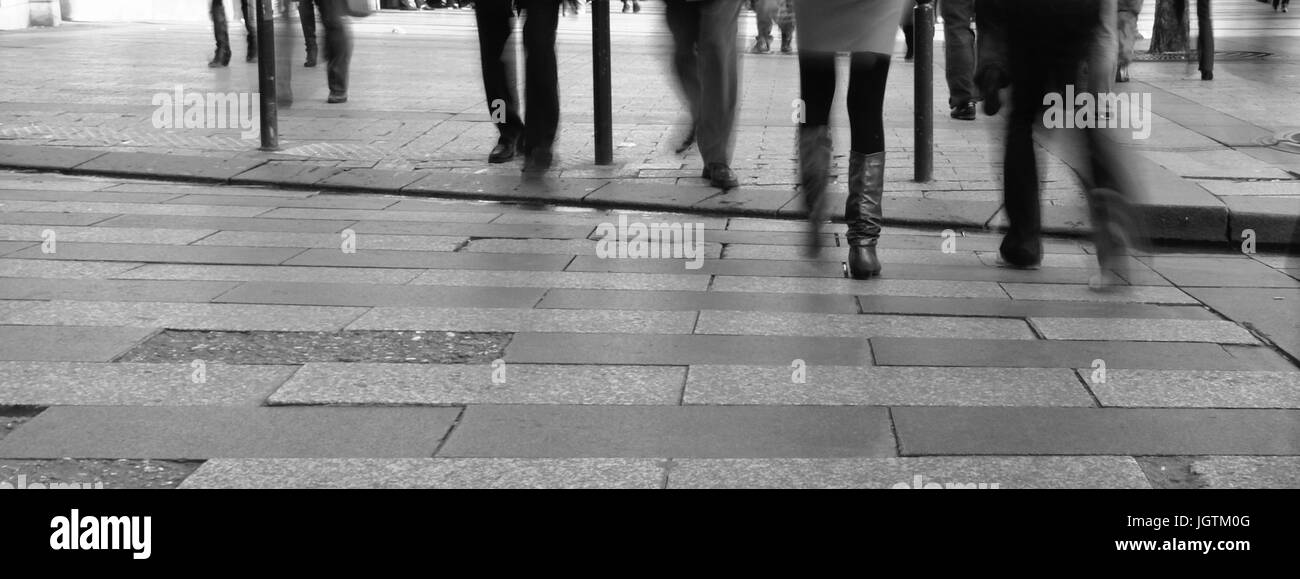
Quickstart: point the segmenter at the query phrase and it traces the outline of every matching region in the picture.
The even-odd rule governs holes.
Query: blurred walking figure
[[[882,271],[876,253],[876,247],[883,223],[883,201],[885,154],[883,119],[883,104],[890,61],[905,0],[799,0],[795,4],[799,43],[800,87],[805,116],[798,128],[800,185],[808,213],[810,238],[808,250],[815,253],[821,225],[826,219],[826,190],[832,150],[829,121],[836,85],[836,53],[850,52],[850,75],[846,102],[851,132],[847,201],[845,211],[849,249],[847,272],[853,279],[868,279]]]
[[[555,43],[561,0],[478,0],[475,7],[482,71],[489,112],[499,131],[499,140],[487,159],[492,163],[506,163],[522,153],[525,158],[524,172],[543,173],[553,164],[553,147],[559,120],[558,76]],[[527,105],[527,123],[521,116],[515,76],[514,48],[508,42],[514,28],[515,6],[524,14],[523,41],[526,55],[525,94]],[[564,0],[575,15],[578,9],[576,0]]]
[[[1117,19],[1118,48],[1116,82],[1124,83],[1131,80],[1129,68],[1133,58],[1135,44],[1138,36],[1137,21],[1142,9],[1144,0],[1119,0]]]
[[[209,63],[209,67],[215,68],[228,66],[232,53],[229,39],[227,18],[223,0],[210,0],[210,16],[213,23],[216,46],[216,50],[213,58]],[[255,25],[256,18],[254,0],[238,0],[246,32],[247,51],[246,62],[255,62],[257,57],[257,43]]]
[[[976,31],[972,29],[972,23],[976,22],[976,0],[943,0],[938,4],[944,27],[945,73],[949,92],[950,117],[960,120],[976,120],[976,114],[974,76],[976,65]]]
[[[625,13],[631,12],[638,13],[641,11],[641,8],[639,0],[631,0],[630,5],[628,0],[623,0],[622,5],[622,12]]]
[[[793,40],[795,29],[793,0],[752,0],[753,8],[756,14],[757,26],[757,34],[752,52],[763,54],[771,52],[772,29],[774,22],[781,33],[781,42],[780,49],[782,53],[789,54],[793,52]]]
[[[1275,12],[1279,9],[1279,4],[1282,12],[1288,12],[1289,0],[1272,0],[1272,5]]]
[[[904,4],[902,19],[900,26],[904,34],[906,50],[904,57],[905,62],[914,60],[914,45],[915,17],[916,0],[907,0]]]
[[[738,19],[744,0],[666,0],[666,18],[674,43],[674,71],[690,110],[693,128],[678,150],[684,153],[696,139],[705,165],[702,177],[709,180],[712,186],[727,190],[740,185],[730,166],[733,153],[733,132],[739,99],[739,56],[737,47]]]
[[[317,53],[316,14],[318,10],[325,33],[325,47],[324,56],[327,66],[327,79],[329,90],[328,103],[343,103],[348,101],[348,90],[349,68],[353,47],[353,43],[349,24],[345,21],[344,4],[345,0],[300,0],[298,8],[307,48],[307,60],[304,65],[310,67],[315,66]]]
[[[1009,226],[1000,247],[1000,265],[1021,269],[1037,269],[1042,259],[1040,192],[1032,131],[1041,118],[1044,99],[1048,92],[1060,94],[1062,79],[1073,78],[1081,60],[1088,58],[1101,28],[1103,8],[1110,5],[1102,0],[981,0],[981,33],[992,41],[982,57],[977,79],[986,96],[985,113],[995,115],[1000,104],[996,89],[1008,85],[1012,87],[1004,163],[1004,204]],[[1135,183],[1123,164],[1123,151],[1099,128],[1081,128],[1082,136],[1086,139],[1088,170],[1084,175],[1100,273],[1089,284],[1095,289],[1106,289],[1123,283],[1127,272],[1126,250],[1141,244],[1139,222],[1130,199],[1137,193]]]

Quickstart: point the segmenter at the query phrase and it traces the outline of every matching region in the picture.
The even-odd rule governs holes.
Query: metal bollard
[[[257,0],[258,69],[259,77],[260,107],[261,151],[279,151],[278,136],[278,123],[276,93],[276,73],[274,15],[274,3],[267,0]]]
[[[292,17],[296,7],[288,0],[278,0],[281,11],[281,20],[285,28],[276,35],[278,45],[276,49],[276,100],[278,108],[291,108],[294,100],[292,88],[292,76],[294,45],[300,39],[295,30],[301,30]]]
[[[914,123],[914,181],[919,182],[927,182],[933,179],[933,91],[934,31],[935,13],[933,0],[918,0],[914,13],[915,116]]]
[[[590,7],[592,17],[593,33],[592,37],[594,58],[593,67],[594,92],[595,160],[596,165],[611,165],[613,161],[612,128],[612,104],[609,0],[592,0]]]

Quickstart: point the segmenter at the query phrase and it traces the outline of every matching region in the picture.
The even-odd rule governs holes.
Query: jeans
[[[343,0],[302,0],[299,4],[299,13],[307,45],[310,51],[316,47],[316,13],[318,9],[325,32],[325,50],[323,56],[327,63],[327,76],[330,93],[336,96],[347,96],[349,69],[353,46],[349,25],[344,19],[344,11]]]
[[[975,19],[975,0],[942,0],[939,5],[939,10],[944,22],[945,75],[949,89],[949,107],[957,107],[975,99],[974,75],[976,66],[976,33],[971,28],[971,24]]]
[[[739,64],[737,43],[738,19],[743,4],[742,0],[706,0],[700,1],[666,0],[666,17],[674,42],[674,70],[691,112],[700,153],[706,165],[717,163],[729,166],[733,155],[733,133],[739,98]]]
[[[228,22],[223,0],[211,0],[210,9],[210,15],[213,22],[215,39],[218,50],[230,50],[228,31]],[[254,0],[239,0],[250,51],[255,50],[256,42],[256,34],[255,25],[256,19]]]
[[[521,118],[515,80],[514,47],[508,41],[513,29],[514,11],[511,0],[479,0],[475,5],[482,72],[489,112],[497,122],[498,131],[503,139],[513,139],[523,135],[525,155],[535,147],[550,148],[556,137],[559,119],[558,66],[554,47],[561,3],[557,0],[519,0],[518,4],[524,11],[523,41],[526,55],[525,94],[527,105],[527,123]]]

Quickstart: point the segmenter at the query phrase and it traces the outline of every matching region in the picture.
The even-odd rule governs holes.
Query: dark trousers
[[[353,42],[348,24],[344,19],[343,0],[300,0],[298,9],[308,50],[315,50],[317,44],[316,21],[316,12],[319,11],[325,34],[325,49],[323,56],[327,64],[327,74],[329,90],[332,95],[347,95],[350,62],[353,49]]]
[[[496,122],[502,139],[511,139],[523,134],[525,155],[536,147],[550,148],[555,141],[559,119],[558,69],[555,46],[560,4],[559,0],[518,0],[524,13],[523,42],[526,56],[525,91],[527,122],[522,119],[516,87],[514,50],[509,41],[513,28],[514,11],[510,0],[479,0],[475,4],[482,72],[489,113]]]
[[[210,15],[213,22],[215,39],[218,50],[230,50],[228,31],[228,21],[225,10],[223,0],[211,0],[210,7]],[[256,48],[256,35],[255,24],[257,17],[255,10],[255,0],[239,0],[241,10],[247,35],[248,48],[252,53]]]
[[[1205,73],[1212,73],[1214,66],[1214,55],[1215,47],[1210,0],[1196,0],[1197,11],[1199,66],[1199,70]]]
[[[775,23],[780,31],[783,39],[792,39],[795,30],[793,0],[754,0],[753,6],[755,10],[758,36],[770,40],[772,39],[772,28]]]
[[[949,107],[956,107],[975,99],[974,75],[976,66],[976,36],[970,25],[976,17],[975,0],[942,0],[938,6],[944,23],[945,74],[949,90]]]
[[[667,0],[665,4],[667,23],[674,42],[674,70],[690,110],[700,152],[706,165],[715,163],[730,165],[733,151],[733,133],[739,98],[739,66],[737,42],[738,18],[743,4],[742,0],[709,0],[690,2],[683,0]]]

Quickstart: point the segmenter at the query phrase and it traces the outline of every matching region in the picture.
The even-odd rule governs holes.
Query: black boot
[[[256,36],[250,34],[247,38],[247,42],[248,52],[246,58],[246,62],[256,62],[258,53]]]
[[[848,227],[847,238],[850,248],[847,267],[849,276],[855,279],[867,279],[880,273],[881,265],[876,254],[876,247],[883,223],[882,209],[885,159],[885,152],[869,154],[852,151],[850,155],[849,180],[849,193],[846,205],[845,216]]]
[[[792,34],[782,33],[781,46],[780,50],[784,54],[789,54],[793,53],[793,49],[792,42],[793,38]]]
[[[807,212],[808,228],[806,254],[810,257],[817,255],[820,246],[822,229],[827,218],[826,199],[826,190],[830,167],[831,151],[832,145],[828,125],[800,125],[798,131],[798,143],[800,187]]]
[[[218,47],[215,52],[212,60],[207,64],[211,68],[227,67],[231,57],[231,51],[228,46],[224,47]]]
[[[905,39],[906,51],[904,57],[905,62],[914,60],[914,28],[911,26],[901,26]]]
[[[318,60],[318,49],[316,45],[312,44],[307,46],[306,51],[306,59],[303,66],[307,68],[312,68],[316,67]]]

